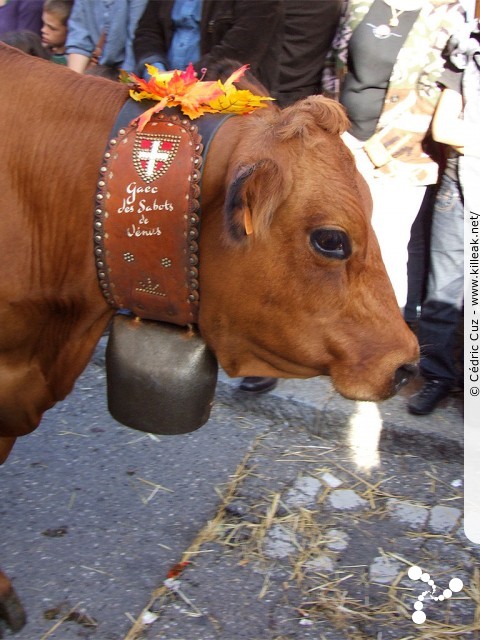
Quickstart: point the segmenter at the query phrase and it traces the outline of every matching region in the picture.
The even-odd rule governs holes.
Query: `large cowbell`
[[[117,313],[113,320],[106,352],[107,387],[108,407],[111,414],[118,422],[141,431],[164,435],[182,434],[196,430],[208,421],[214,397],[218,371],[218,365],[215,357],[195,330],[166,323],[146,320]]]

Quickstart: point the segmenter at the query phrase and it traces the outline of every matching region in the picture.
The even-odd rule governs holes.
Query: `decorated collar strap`
[[[148,83],[132,75],[125,78],[132,86],[130,96],[138,101],[149,100],[149,108],[112,135],[102,166],[95,212],[95,255],[100,286],[108,303],[114,307],[131,311],[141,318],[185,325],[197,323],[199,299],[198,265],[199,203],[203,143],[199,129],[191,120],[204,116],[198,122],[207,135],[203,141],[206,145],[226,116],[236,114],[249,113],[271,98],[255,96],[248,90],[237,90],[233,83],[243,75],[246,67],[242,67],[224,83],[198,81],[191,66],[184,72],[161,73],[150,67],[152,76]],[[120,113],[120,120],[127,117],[128,107]],[[224,114],[220,118],[208,114]]]
[[[196,324],[198,317],[198,202],[202,144],[197,128],[188,118],[160,113],[153,116],[140,133],[135,123],[119,130],[118,137],[111,140],[102,165],[95,214],[95,252],[100,285],[106,299],[115,308],[130,310],[141,318],[169,322],[180,325]]]

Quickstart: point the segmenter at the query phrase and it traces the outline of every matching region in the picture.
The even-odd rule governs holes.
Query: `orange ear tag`
[[[245,231],[247,235],[251,235],[253,232],[252,215],[250,209],[247,207],[245,207],[244,214],[244,221]]]

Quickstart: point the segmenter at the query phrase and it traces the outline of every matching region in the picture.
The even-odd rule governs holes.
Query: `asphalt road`
[[[217,509],[222,483],[227,483],[256,435],[266,429],[267,421],[240,417],[217,406],[209,423],[196,432],[183,436],[155,437],[118,425],[108,414],[105,397],[105,376],[103,368],[90,364],[67,400],[47,413],[36,432],[18,441],[8,461],[0,468],[1,508],[0,566],[11,577],[28,613],[28,623],[17,640],[39,640],[56,622],[55,609],[65,614],[65,608],[81,607],[100,624],[94,637],[104,640],[117,640],[126,634],[131,625],[130,616],[136,616],[148,600],[151,593]],[[64,628],[50,637],[66,640],[70,637]]]
[[[16,640],[154,640],[290,640],[299,639],[351,640],[401,638],[477,637],[480,632],[477,615],[479,550],[464,537],[461,529],[462,469],[460,460],[401,453],[370,451],[368,462],[332,430],[322,439],[298,425],[289,426],[272,411],[255,412],[255,404],[217,400],[210,421],[197,432],[183,436],[155,437],[120,426],[107,413],[104,370],[98,357],[93,360],[67,400],[48,412],[37,432],[20,440],[6,464],[0,467],[1,499],[0,567],[11,577],[27,611],[29,621]],[[420,565],[448,583],[449,577],[460,577],[466,586],[458,598],[428,612],[429,620],[421,627],[410,620],[417,591],[405,573],[410,566]],[[180,561],[190,560],[174,584],[164,583]],[[346,543],[337,547],[327,544],[333,532]],[[434,515],[447,506],[448,515],[438,525]],[[450,417],[458,410],[449,406]]]

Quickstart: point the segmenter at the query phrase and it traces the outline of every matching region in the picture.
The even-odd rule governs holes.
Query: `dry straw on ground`
[[[193,562],[207,544],[214,542],[223,546],[226,554],[233,555],[238,565],[250,565],[265,573],[261,590],[253,597],[264,598],[271,587],[271,573],[275,568],[275,560],[265,554],[266,541],[273,527],[280,526],[289,532],[293,550],[286,562],[290,570],[289,582],[301,591],[302,596],[293,613],[300,620],[315,621],[325,619],[348,634],[350,640],[380,640],[382,634],[365,635],[364,628],[400,628],[399,624],[409,620],[410,632],[397,640],[440,640],[448,638],[480,639],[480,580],[478,568],[474,571],[470,581],[460,594],[442,607],[442,621],[428,619],[422,626],[410,623],[416,591],[406,580],[408,569],[419,561],[380,549],[383,556],[399,563],[402,568],[391,585],[375,585],[383,590],[380,599],[373,603],[357,595],[369,582],[368,565],[338,566],[332,572],[313,571],[308,563],[320,555],[335,558],[335,554],[327,545],[333,520],[319,515],[327,513],[326,504],[331,488],[324,486],[313,507],[289,507],[279,491],[268,493],[249,506],[254,517],[238,517],[226,508],[242,493],[244,483],[262,479],[254,460],[267,451],[266,434],[256,439],[221,495],[221,504],[215,516],[200,532],[190,547],[183,554],[179,562]],[[294,460],[303,464],[309,475],[320,479],[325,472],[334,470],[342,479],[343,485],[353,490],[368,503],[369,507],[354,514],[359,526],[387,516],[386,500],[399,497],[382,487],[392,478],[385,476],[373,482],[367,474],[356,473],[348,468],[347,452],[335,447],[320,446],[296,447],[273,460],[276,465]],[[153,592],[149,602],[134,623],[124,640],[141,640],[146,615],[153,610],[160,613],[173,596],[182,599],[193,616],[200,612],[184,593],[169,589],[168,581]],[[459,602],[468,605],[468,624],[458,623],[459,616],[450,615],[451,608]],[[450,538],[426,532],[415,531],[409,534],[420,542],[440,537],[446,544]],[[433,470],[427,474],[426,481],[433,492],[444,482]]]

